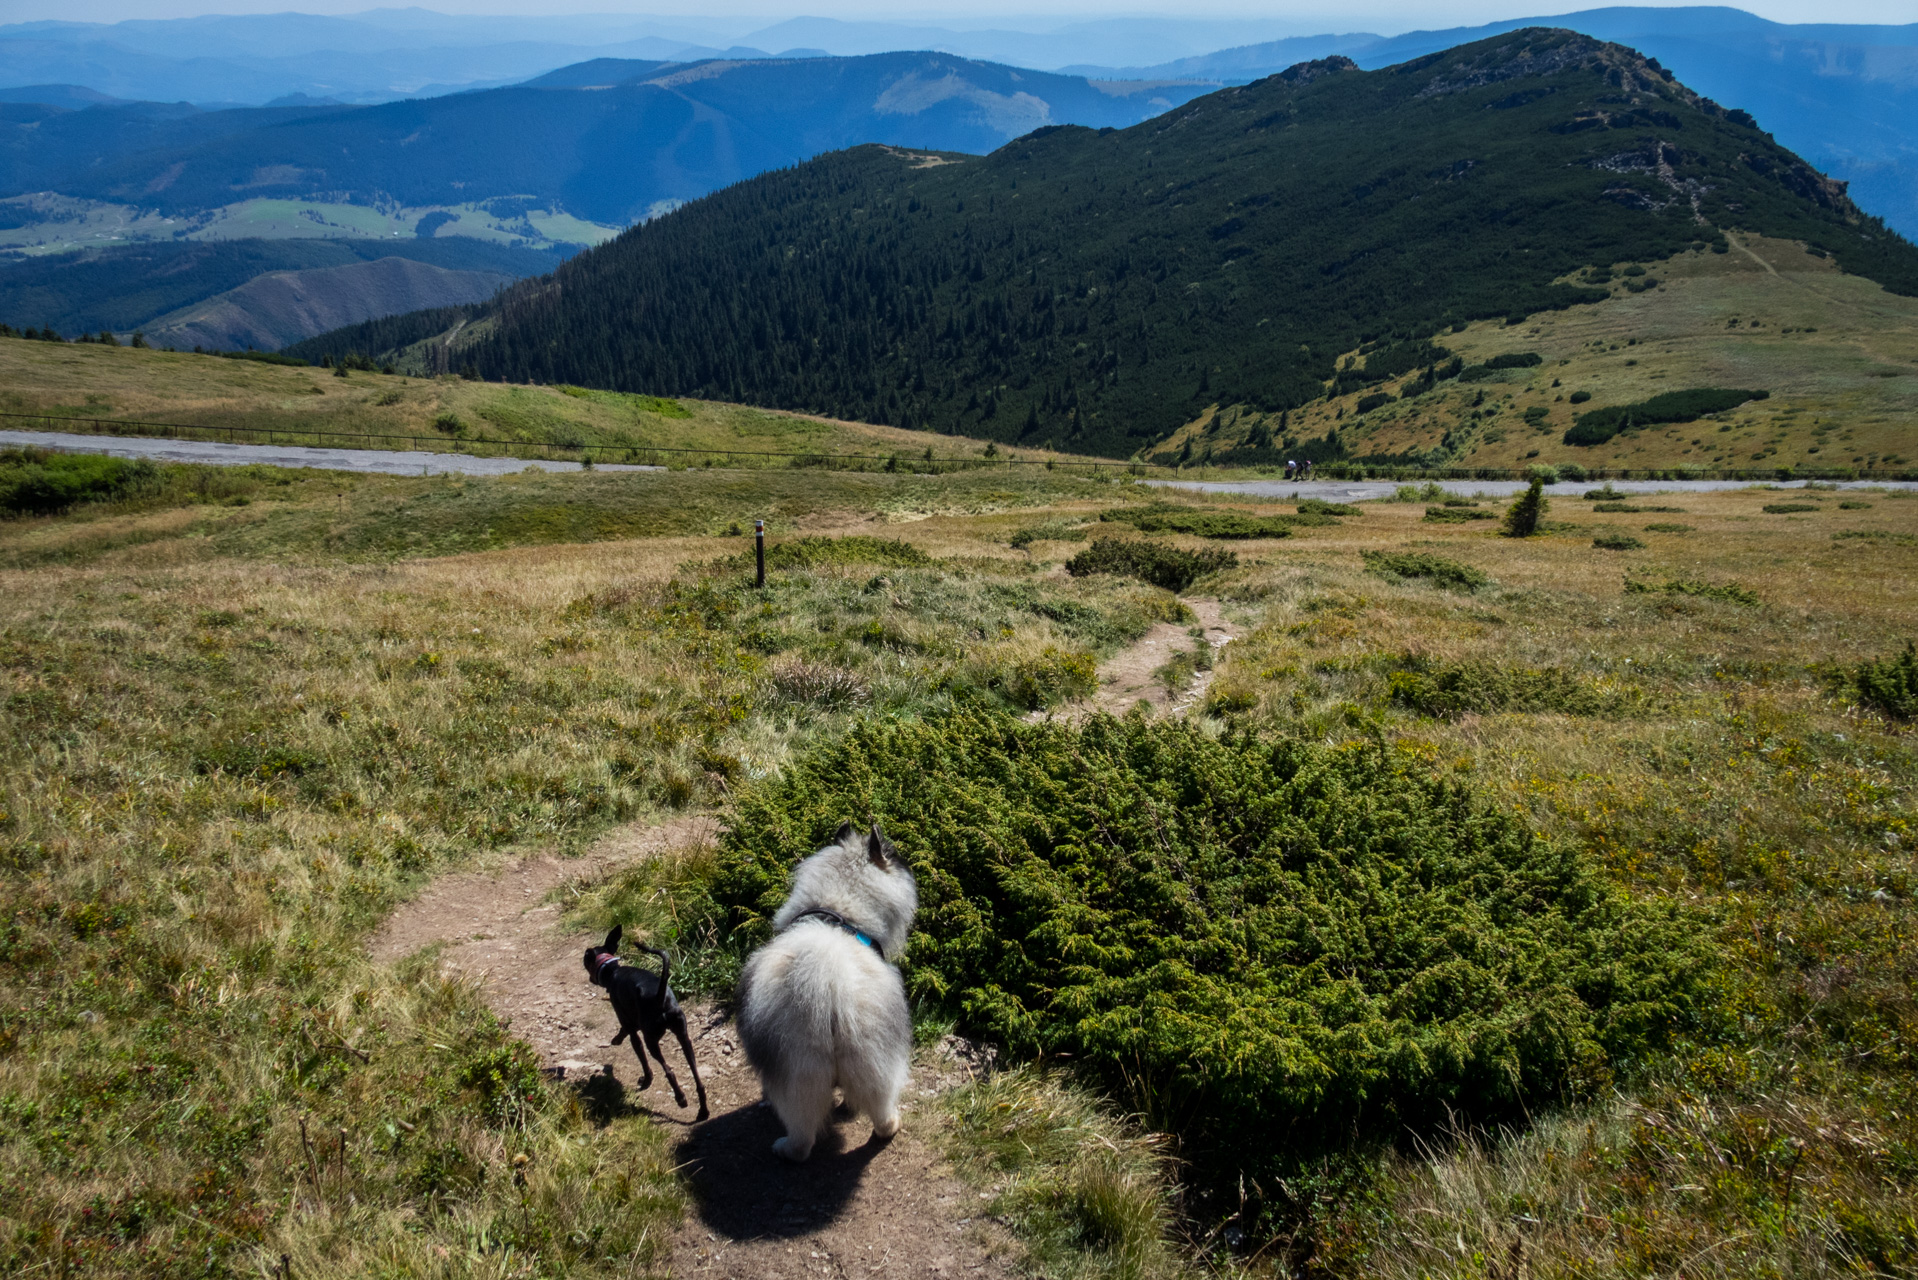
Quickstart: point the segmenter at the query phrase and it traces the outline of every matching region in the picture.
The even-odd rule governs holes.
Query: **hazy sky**
[[[1076,20],[1129,16],[1252,18],[1295,24],[1299,32],[1371,30],[1383,33],[1469,25],[1505,18],[1571,12],[1600,6],[1596,4],[1527,4],[1514,0],[1450,0],[1444,3],[1409,3],[1404,0],[1354,0],[1347,4],[1318,0],[1277,3],[1248,0],[1191,0],[1158,8],[1082,0],[972,0],[962,6],[951,2],[903,3],[880,0],[805,0],[785,7],[762,0],[530,0],[431,0],[420,6],[446,13],[535,14],[602,13],[716,20],[715,25],[733,28],[763,25],[800,15],[1036,30]],[[364,0],[0,0],[0,23],[53,20],[106,22],[226,13],[302,12],[345,15],[375,7]],[[1918,0],[1753,0],[1736,6],[1778,22],[1918,23]]]

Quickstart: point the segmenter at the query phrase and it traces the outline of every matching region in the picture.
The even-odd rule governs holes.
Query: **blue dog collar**
[[[812,908],[797,914],[793,919],[792,924],[809,917],[818,918],[831,924],[850,935],[857,941],[873,950],[884,961],[885,953],[879,943],[855,925],[832,911],[822,908]]]

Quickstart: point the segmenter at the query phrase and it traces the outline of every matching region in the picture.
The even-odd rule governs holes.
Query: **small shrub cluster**
[[[1634,699],[1622,691],[1603,690],[1587,677],[1561,667],[1529,668],[1484,661],[1445,663],[1408,655],[1386,676],[1390,698],[1404,707],[1440,719],[1471,713],[1529,712],[1582,716],[1616,715],[1630,709]]]
[[[1424,579],[1451,590],[1474,591],[1488,584],[1489,577],[1481,570],[1455,561],[1424,553],[1364,551],[1362,555],[1367,571],[1383,576],[1407,579]]]
[[[910,543],[867,535],[853,535],[839,538],[810,536],[769,545],[765,551],[768,570],[800,570],[847,565],[871,565],[906,568],[927,566],[933,563],[933,558]],[[749,548],[738,560],[749,566],[754,563],[755,552]]]
[[[1062,650],[1048,645],[1039,655],[1016,662],[1005,682],[1003,693],[1016,705],[1028,710],[1043,710],[1089,696],[1097,687],[1096,663],[1092,653]]]
[[[1255,517],[1237,513],[1174,507],[1150,507],[1141,509],[1119,508],[1102,513],[1100,519],[1106,522],[1124,522],[1146,533],[1178,533],[1213,539],[1281,538],[1290,536],[1292,526],[1301,522],[1297,517],[1283,516]]]
[[[1423,518],[1423,522],[1438,523],[1466,523],[1479,520],[1491,520],[1497,518],[1494,513],[1486,511],[1467,505],[1449,505],[1426,508]]]
[[[1134,577],[1173,592],[1183,591],[1204,575],[1237,566],[1238,558],[1233,552],[1221,550],[1190,551],[1165,543],[1142,539],[1097,538],[1090,547],[1065,563],[1068,573],[1076,577],[1102,573]]]
[[[1841,501],[1838,505],[1839,509],[1844,510],[1862,510],[1871,509],[1873,504],[1869,502],[1859,501]]]
[[[1822,511],[1822,507],[1814,503],[1785,502],[1765,504],[1762,508],[1763,512],[1769,514],[1789,514]]]
[[[1659,593],[1713,599],[1749,606],[1757,606],[1763,602],[1753,590],[1736,583],[1711,583],[1696,579],[1669,579],[1660,584],[1627,578],[1624,589],[1627,593]]]
[[[1592,540],[1595,548],[1620,551],[1641,549],[1646,545],[1643,541],[1631,535],[1618,532],[1600,534]]]
[[[1201,1178],[1216,1187],[1286,1176],[1328,1149],[1453,1121],[1498,1122],[1602,1084],[1611,1063],[1652,1050],[1693,1017],[1709,962],[1700,937],[1666,908],[1633,903],[1574,851],[1537,838],[1517,815],[1451,779],[1434,777],[1378,747],[1343,749],[1231,731],[1216,739],[1185,722],[1097,717],[1080,727],[961,712],[930,720],[868,719],[741,795],[724,834],[714,891],[736,936],[763,938],[795,864],[850,815],[878,817],[918,876],[921,912],[904,964],[910,989],[1022,1058],[1067,1056],[1155,1126],[1175,1130]]]
[[[1017,550],[1025,550],[1038,541],[1087,541],[1089,536],[1081,522],[1068,520],[1053,520],[1039,525],[1024,527],[1015,531],[1008,539],[1008,545]]]
[[[1902,653],[1853,667],[1846,675],[1846,687],[1858,702],[1897,719],[1908,720],[1918,719],[1918,645],[1908,641]]]
[[[125,496],[130,490],[157,477],[158,469],[147,460],[129,460],[101,455],[56,453],[35,449],[9,449],[0,452],[0,515],[12,516],[57,514],[83,502],[111,500]]]
[[[1686,533],[1695,531],[1695,526],[1676,522],[1654,522],[1643,527],[1646,532],[1663,533]]]
[[[1354,504],[1341,504],[1319,499],[1305,499],[1298,503],[1296,509],[1300,515],[1316,515],[1340,517],[1347,516],[1357,516],[1363,514],[1363,508]]]
[[[1624,500],[1632,496],[1617,490],[1609,481],[1600,488],[1586,491],[1583,495],[1583,500],[1597,502],[1614,502]]]

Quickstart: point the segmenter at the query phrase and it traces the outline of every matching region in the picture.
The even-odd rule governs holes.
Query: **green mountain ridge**
[[[1336,57],[1207,96],[1129,130],[1041,129],[981,158],[870,146],[837,153],[730,187],[580,256],[474,314],[458,356],[487,377],[720,399],[1128,457],[1218,403],[1287,410],[1374,376],[1444,359],[1430,339],[1474,319],[1539,313],[1604,296],[1571,278],[1585,267],[1658,261],[1740,229],[1804,242],[1895,292],[1918,293],[1918,252],[1744,116],[1703,99],[1635,51],[1561,30],[1529,28],[1370,73]],[[351,344],[351,330],[306,345]]]

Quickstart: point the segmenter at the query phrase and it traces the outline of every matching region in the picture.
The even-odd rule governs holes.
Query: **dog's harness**
[[[620,963],[619,958],[611,952],[601,952],[598,962],[589,978],[589,982],[602,985],[601,980],[608,968]]]
[[[810,917],[818,918],[849,934],[860,943],[874,950],[882,960],[886,959],[882,946],[873,938],[857,926],[836,913],[824,908],[812,908],[796,914],[791,923],[795,924],[800,920]]]

